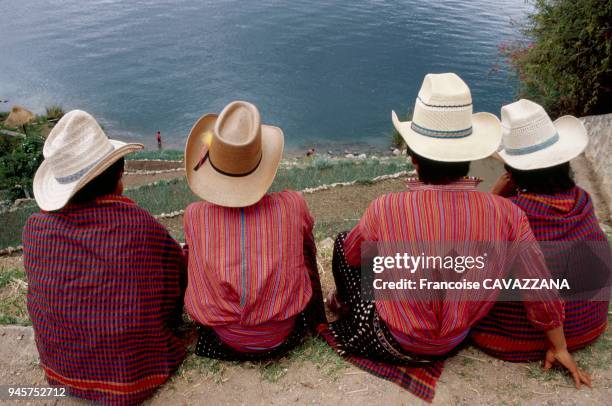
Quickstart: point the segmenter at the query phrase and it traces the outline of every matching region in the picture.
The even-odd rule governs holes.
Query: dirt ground
[[[426,404],[396,385],[365,373],[347,364],[332,374],[320,370],[315,363],[307,361],[299,364],[292,363],[284,376],[273,382],[262,378],[261,370],[248,364],[230,365],[221,372],[213,373],[192,369],[178,374],[162,387],[148,403],[152,405],[284,405],[288,404],[343,405],[367,404],[373,402],[382,405],[405,405]],[[609,405],[611,393],[612,371],[608,365],[601,369],[591,369],[595,388],[578,390],[571,387],[569,379],[559,373],[544,375],[537,364],[512,364],[493,359],[472,348],[466,348],[448,362],[438,384],[434,405],[484,405],[497,404],[520,405]],[[27,327],[6,326],[0,328],[0,385],[45,386],[45,379],[39,367],[32,329]],[[57,402],[37,401],[30,404],[84,405],[83,401],[67,398]]]
[[[338,366],[330,372],[314,359],[281,365],[280,378],[271,380],[264,377],[261,368],[250,364],[226,364],[219,370],[185,367],[158,391],[148,403],[152,405],[243,405],[327,404],[351,406],[375,402],[382,405],[408,405],[424,403],[398,386],[367,374],[350,365],[338,360]],[[564,405],[608,405],[612,396],[612,369],[610,365],[610,341],[609,332],[598,352],[593,347],[582,352],[578,360],[593,375],[594,389],[575,390],[566,376],[560,372],[544,374],[539,364],[512,364],[493,359],[473,348],[467,347],[447,362],[437,389],[434,405],[487,405],[491,404]],[[316,220],[321,222],[350,221],[356,220],[374,197],[387,192],[404,189],[405,179],[395,179],[377,183],[335,188],[306,195],[309,206]],[[44,377],[39,367],[32,329],[28,327],[2,326],[0,330],[0,385],[45,386]],[[331,274],[329,241],[325,241],[319,248],[319,263],[323,287],[326,292],[334,287]],[[485,191],[502,171],[501,165],[492,159],[473,164],[473,175],[488,175],[481,189]],[[126,184],[134,186],[169,177],[183,176],[183,171],[159,175],[127,175]],[[0,258],[0,268],[23,267],[21,255]],[[161,221],[177,234],[182,228],[182,217]],[[31,404],[55,404],[80,405],[86,403],[73,399],[65,399],[60,401],[36,401]],[[138,169],[151,169],[145,165]],[[3,405],[10,403],[0,400]]]

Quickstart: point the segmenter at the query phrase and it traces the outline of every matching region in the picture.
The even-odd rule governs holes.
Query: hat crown
[[[211,162],[218,169],[231,175],[241,175],[252,171],[260,162],[262,153],[261,130],[261,116],[255,105],[242,101],[236,101],[227,105],[220,114],[214,128],[212,141],[209,154]]]
[[[48,162],[51,171],[56,180],[74,181],[81,172],[85,171],[115,149],[95,119],[89,113],[79,110],[73,110],[64,115],[53,128],[46,140],[43,149],[43,156]]]
[[[520,152],[535,147],[541,146],[545,143],[552,145],[557,132],[555,126],[543,107],[536,103],[526,99],[522,99],[513,103],[503,106],[501,110],[502,134],[502,143],[504,148],[512,153],[512,151]]]
[[[453,73],[445,73],[443,74],[427,74],[418,95],[413,113],[413,129],[423,135],[438,138],[460,138],[471,134],[472,126],[472,102],[470,90],[466,83],[457,75]]]
[[[454,106],[470,104],[472,103],[470,88],[467,85],[459,76],[454,73],[445,73],[443,74],[427,74],[424,79],[423,83],[419,92],[419,97],[424,104],[431,105]]]

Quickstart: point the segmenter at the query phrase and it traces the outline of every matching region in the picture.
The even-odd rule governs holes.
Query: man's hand
[[[508,197],[512,196],[516,194],[516,186],[509,173],[506,172],[500,176],[495,183],[492,188],[491,193],[504,197]]]
[[[566,349],[558,350],[552,348],[547,351],[544,366],[544,370],[547,371],[556,363],[558,363],[568,370],[571,374],[574,380],[576,388],[580,389],[582,382],[590,388],[592,388],[591,379],[590,375],[586,372],[577,367],[577,365],[571,354]]]

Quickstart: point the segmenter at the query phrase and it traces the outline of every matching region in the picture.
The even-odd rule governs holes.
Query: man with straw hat
[[[101,403],[136,404],[146,399],[168,378],[184,357],[185,344],[175,331],[182,314],[182,294],[185,263],[181,248],[152,216],[122,194],[123,156],[142,148],[141,144],[129,144],[108,138],[93,117],[84,111],[74,110],[65,115],[53,129],[46,140],[43,151],[44,159],[36,173],[33,184],[36,201],[42,210],[29,218],[23,232],[24,264],[28,280],[28,309],[33,325],[41,365],[50,384],[66,387],[69,394]]]
[[[313,233],[313,221],[304,198],[299,193],[287,190],[277,193],[267,193],[273,181],[282,155],[284,140],[281,128],[262,124],[259,111],[252,103],[235,101],[226,106],[220,114],[206,114],[197,121],[190,132],[185,150],[186,175],[190,189],[203,200],[187,206],[184,218],[185,236],[189,251],[188,287],[185,298],[185,309],[198,324],[199,337],[196,349],[198,355],[227,360],[254,360],[282,355],[299,343],[306,333],[325,321]]]
[[[373,201],[355,228],[339,236],[335,244],[333,270],[337,293],[330,298],[331,307],[340,314],[339,320],[332,323],[325,334],[331,344],[350,360],[369,371],[394,381],[423,399],[431,400],[442,365],[441,358],[453,351],[467,336],[472,326],[488,313],[500,291],[473,288],[476,281],[483,287],[484,279],[499,280],[507,277],[514,264],[519,276],[527,278],[546,277],[548,273],[525,215],[507,199],[475,190],[479,180],[467,177],[471,161],[486,158],[496,151],[500,143],[502,130],[498,118],[489,113],[472,113],[472,101],[469,87],[454,73],[426,75],[417,97],[412,122],[402,122],[392,113],[393,124],[406,142],[419,179],[408,180],[408,191],[384,195]],[[578,384],[591,381],[577,367],[566,349],[562,326],[563,310],[555,291],[547,292],[522,292],[527,316],[535,327],[544,331],[551,342],[550,356],[570,369]],[[407,267],[394,259],[408,252],[412,257],[433,258],[431,266],[415,266],[414,272],[398,271]],[[468,271],[453,264],[464,249],[475,259],[481,257],[482,268]],[[390,275],[398,276],[390,282],[413,280],[416,285],[381,284]],[[387,265],[382,270],[367,266],[370,259],[375,266],[381,257]],[[445,254],[451,261],[448,267],[435,260]],[[453,288],[457,282],[472,282],[472,288]],[[434,284],[421,285],[419,278],[440,283],[441,289]]]
[[[563,116],[553,122],[541,105],[524,99],[502,107],[502,147],[498,155],[505,163],[506,172],[494,186],[493,193],[507,197],[526,214],[536,238],[540,241],[552,272],[565,275],[575,287],[571,295],[577,294],[577,288],[586,283],[589,287],[589,295],[564,299],[565,320],[564,327],[568,350],[572,351],[583,348],[594,341],[606,331],[608,315],[610,270],[609,248],[606,236],[600,227],[589,194],[575,184],[570,174],[570,161],[582,153],[588,143],[587,131],[579,119],[571,116]],[[534,361],[542,358],[548,347],[547,337],[531,325],[522,305],[514,302],[499,302],[472,332],[472,338],[477,345],[488,353],[501,359],[518,362]],[[581,261],[574,262],[573,266],[566,266],[568,261],[559,261],[568,255]],[[600,264],[592,259],[604,258]],[[601,289],[608,294],[600,296]]]

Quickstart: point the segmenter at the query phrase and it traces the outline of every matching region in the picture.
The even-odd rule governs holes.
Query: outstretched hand
[[[560,364],[569,371],[573,378],[577,389],[580,389],[582,383],[591,388],[592,388],[591,378],[589,374],[578,367],[574,359],[567,349],[557,350],[551,348],[547,351],[544,366],[544,370],[547,371],[556,363]]]

